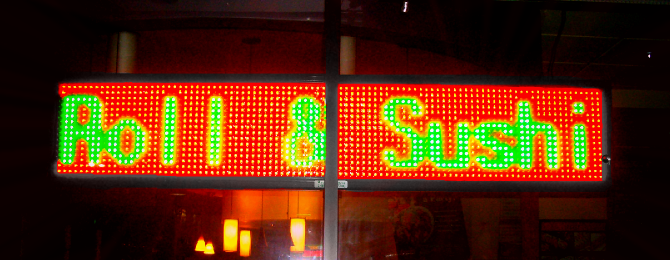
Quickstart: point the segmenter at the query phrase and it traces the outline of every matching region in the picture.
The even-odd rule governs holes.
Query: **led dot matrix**
[[[424,179],[506,181],[602,181],[602,166],[599,160],[602,147],[601,90],[550,86],[524,87],[497,86],[431,85],[407,85],[395,84],[379,85],[345,84],[340,86],[338,113],[338,170],[340,178]]]
[[[314,98],[304,97],[300,97],[295,104],[291,104],[291,117],[296,126],[290,133],[286,139],[285,149],[286,153],[285,160],[290,161],[293,166],[300,166],[305,167],[312,166],[316,163],[325,161],[325,128],[323,127],[319,130],[319,122],[322,112],[318,103]]]
[[[77,156],[77,142],[82,139],[89,144],[88,150],[90,154],[90,161],[96,164],[100,162],[99,154],[102,150],[102,144],[104,144],[106,135],[102,132],[100,112],[102,107],[98,98],[90,95],[71,95],[63,99],[60,118],[61,122],[61,127],[59,130],[59,157],[62,163],[68,165],[72,164]],[[85,115],[82,111],[90,111],[90,115]],[[82,150],[79,155],[83,155]],[[90,118],[89,121],[84,119]],[[80,118],[84,120],[77,120]]]
[[[210,165],[216,165],[220,164],[220,157],[222,145],[221,127],[222,115],[222,97],[212,97],[210,100],[210,123],[211,121],[209,132],[209,144],[208,159]]]
[[[177,142],[176,138],[177,114],[177,106],[176,97],[169,96],[165,100],[165,106],[163,110],[164,115],[163,120],[164,127],[163,130],[163,163],[167,165],[174,164],[175,154],[176,153],[175,146]]]
[[[324,176],[325,138],[325,84],[273,84],[197,83],[167,84],[101,83],[97,84],[61,84],[59,94],[63,98],[60,117],[58,173],[129,174],[142,174],[195,176]],[[312,137],[302,141],[306,158],[311,158],[311,163],[303,164],[282,158],[285,140],[292,133]],[[298,122],[292,116],[292,106],[301,100],[308,100],[311,111],[299,124],[313,125],[313,129],[297,129]]]

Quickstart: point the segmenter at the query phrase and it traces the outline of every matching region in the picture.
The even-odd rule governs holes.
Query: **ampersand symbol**
[[[325,133],[325,128],[321,130],[317,129],[317,124],[320,120],[321,116],[321,107],[317,102],[315,98],[307,97],[300,97],[291,107],[290,114],[291,118],[295,123],[295,128],[287,135],[285,147],[285,153],[284,158],[293,166],[304,167],[308,167],[319,161],[325,161],[325,146],[326,142]]]

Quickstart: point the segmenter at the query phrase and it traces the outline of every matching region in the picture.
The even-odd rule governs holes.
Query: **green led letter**
[[[456,148],[455,157],[454,159],[446,160],[442,161],[441,158],[435,158],[442,162],[436,162],[436,168],[457,169],[464,169],[469,167],[469,162],[470,158],[469,153],[469,138],[471,134],[467,123],[458,123],[457,128],[456,142],[455,144]]]
[[[145,150],[146,131],[145,133],[134,119],[124,119],[110,129],[106,134],[108,143],[106,149],[121,165],[130,165],[135,163],[135,162]],[[127,156],[121,150],[121,143],[126,141],[121,139],[121,132],[128,128],[134,133],[134,137],[133,147]]]
[[[113,156],[120,164],[125,165],[133,164],[145,150],[145,139],[146,134],[135,120],[131,119],[124,119],[115,125],[107,132],[103,132],[101,125],[102,105],[97,97],[88,95],[72,95],[64,98],[63,104],[61,110],[61,119],[59,141],[59,158],[63,164],[72,164],[76,155],[76,142],[82,139],[86,141],[88,148],[89,162],[99,164],[100,162],[100,151],[105,150]],[[130,144],[129,140],[121,140],[121,133],[127,128],[134,133],[133,147],[127,156],[122,152],[121,145],[124,142]],[[78,118],[78,111],[81,106],[86,106],[90,111],[90,119],[83,125]]]
[[[210,120],[209,137],[209,141],[208,160],[210,165],[220,165],[221,139],[221,123],[222,97],[212,97],[210,100]]]
[[[97,97],[88,95],[71,95],[64,98],[61,109],[59,144],[59,158],[63,164],[73,164],[76,153],[76,145],[77,141],[82,139],[86,141],[88,150],[89,162],[100,163],[100,153],[104,147],[101,142],[104,135],[101,124],[102,107],[101,103]],[[81,124],[78,119],[78,110],[80,106],[86,106],[90,111],[90,120],[84,124]]]
[[[574,156],[575,164],[577,169],[586,169],[586,153],[587,155],[586,146],[586,135],[585,126],[581,124],[574,125]]]
[[[582,102],[577,102],[573,103],[573,113],[578,114],[583,114],[584,112],[584,103]]]
[[[448,161],[443,162],[442,145],[442,131],[440,123],[436,122],[429,122],[428,127],[428,132],[425,137],[420,135],[408,125],[400,121],[396,112],[398,106],[408,106],[413,116],[418,116],[422,115],[422,108],[415,98],[393,98],[383,107],[384,118],[389,124],[392,130],[403,134],[411,141],[411,152],[409,158],[402,160],[397,158],[394,150],[384,150],[384,159],[389,162],[390,166],[403,168],[418,167],[418,164],[427,158],[438,165],[446,165],[454,162]]]
[[[512,157],[515,158],[519,158],[514,163],[519,163],[522,169],[529,169],[532,167],[533,139],[538,133],[543,132],[546,139],[546,145],[547,163],[550,169],[556,169],[558,166],[558,147],[557,132],[551,124],[536,122],[532,121],[529,102],[523,101],[518,104],[518,118],[515,127],[514,134],[518,139],[515,154],[520,157]]]
[[[163,164],[169,165],[174,164],[175,156],[176,152],[175,149],[176,140],[177,110],[177,103],[176,98],[170,96],[165,99],[164,115],[163,122],[163,134],[164,138],[163,143]]]
[[[476,159],[484,169],[506,169],[510,167],[510,165],[514,163],[514,152],[511,146],[505,143],[504,143],[492,136],[496,132],[502,133],[505,135],[513,135],[514,133],[513,127],[507,123],[501,122],[482,123],[475,130],[475,137],[483,146],[491,148],[496,154],[494,158],[490,159],[485,156],[477,156]]]
[[[316,130],[316,123],[320,120],[321,110],[320,106],[314,98],[308,97],[301,97],[292,105],[290,115],[296,124],[296,129],[289,133],[285,147],[287,153],[284,158],[289,161],[292,166],[305,167],[311,166],[316,162],[321,161],[325,161],[325,146],[326,142],[325,137],[325,129],[321,130]],[[301,150],[300,146],[305,147],[310,145],[312,149],[305,148]]]

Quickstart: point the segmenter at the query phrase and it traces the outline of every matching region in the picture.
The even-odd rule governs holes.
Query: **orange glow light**
[[[196,246],[195,251],[204,252],[205,250],[205,242],[203,236],[200,236],[200,237],[197,242]]]
[[[204,254],[211,255],[215,254],[212,243],[210,240],[209,243],[208,241],[205,247]]]
[[[249,257],[250,255],[251,241],[251,234],[249,230],[242,230],[240,233],[240,256],[245,257]]]
[[[290,249],[291,252],[303,252],[305,249],[305,219],[299,218],[291,218],[290,223],[291,233],[291,237],[293,241],[294,246],[291,246]]]
[[[233,252],[237,251],[238,229],[238,220],[236,219],[225,219],[224,222],[224,228],[223,232],[224,238],[224,251],[227,252]]]

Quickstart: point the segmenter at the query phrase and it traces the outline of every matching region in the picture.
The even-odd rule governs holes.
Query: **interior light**
[[[303,252],[305,248],[305,219],[301,218],[290,218],[290,231],[293,244],[290,248],[290,252]]]
[[[205,247],[204,254],[211,255],[215,254],[212,243],[211,241],[208,241]]]
[[[195,251],[204,252],[205,250],[205,242],[203,236],[200,236],[197,242],[195,249]]]
[[[249,257],[250,255],[251,241],[251,232],[248,230],[242,230],[240,233],[240,256],[245,257]]]
[[[237,250],[238,236],[238,220],[236,219],[225,219],[224,222],[224,231],[223,229],[224,237],[224,251],[227,252],[236,252]]]

